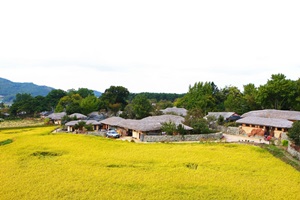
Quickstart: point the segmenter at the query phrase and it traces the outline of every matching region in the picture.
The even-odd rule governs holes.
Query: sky
[[[257,87],[266,83],[272,74],[283,73],[288,79],[297,80],[300,76],[300,29],[299,25],[300,15],[300,1],[254,0],[249,1],[239,0],[200,0],[194,1],[186,0],[178,1],[154,0],[148,1],[138,0],[134,1],[70,0],[0,0],[0,77],[16,82],[32,82],[38,85],[44,85],[65,90],[83,88],[87,88],[103,92],[112,85],[125,87],[132,93],[148,92],[186,93],[192,84],[209,81],[214,82],[220,89],[229,86],[236,86],[242,90],[243,86],[249,83],[254,83]]]

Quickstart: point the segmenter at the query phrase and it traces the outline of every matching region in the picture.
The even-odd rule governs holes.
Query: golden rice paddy
[[[50,133],[54,127],[37,127],[33,128],[11,129],[0,130],[0,199],[94,199],[228,199],[300,199],[300,173],[290,166],[274,157],[265,150],[259,147],[234,144],[205,144],[195,143],[191,144],[141,143],[134,143],[86,135]]]

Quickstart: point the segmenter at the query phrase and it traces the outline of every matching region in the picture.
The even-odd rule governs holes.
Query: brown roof
[[[257,117],[268,118],[285,119],[295,121],[300,121],[300,112],[296,111],[279,110],[267,109],[265,110],[261,110],[251,111],[242,115],[241,117]]]
[[[242,124],[247,124],[258,125],[274,127],[283,128],[291,128],[293,123],[293,122],[286,119],[267,118],[262,117],[247,117],[240,119],[235,122]]]

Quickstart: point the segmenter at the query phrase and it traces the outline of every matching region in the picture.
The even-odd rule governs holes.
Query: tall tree
[[[189,90],[187,94],[176,102],[177,106],[179,107],[183,107],[189,110],[197,108],[198,109],[202,109],[204,113],[214,110],[215,106],[214,90],[213,86],[211,82],[207,82],[203,83],[204,82],[199,82],[194,84],[194,86],[189,86]]]
[[[132,109],[134,113],[136,119],[141,119],[145,117],[150,116],[150,114],[153,109],[153,108],[150,102],[145,95],[137,95],[132,101]]]
[[[35,104],[34,98],[30,95],[32,94],[23,93],[23,94],[18,93],[11,107],[10,108],[10,114],[14,116],[16,116],[20,113],[22,112],[27,115],[33,115],[35,111],[34,109],[36,105]]]
[[[103,104],[106,106],[105,109],[109,109],[109,106],[115,104],[120,104],[121,106],[121,110],[124,109],[127,104],[127,100],[129,93],[128,89],[124,87],[120,86],[111,86],[110,88],[106,89],[104,93],[100,96],[100,100],[102,101],[102,106]]]
[[[288,79],[287,80],[285,75],[281,74],[273,74],[270,80],[268,80],[266,84],[259,87],[258,89],[258,93],[257,97],[258,101],[262,106],[263,108],[280,109],[278,110],[285,109],[291,109],[292,107],[291,103],[292,101],[291,100],[296,98],[296,85],[294,81]]]
[[[82,99],[82,102],[81,100],[80,105],[82,113],[86,115],[94,111],[98,111],[100,106],[100,100],[95,96],[87,96],[86,98]]]
[[[248,112],[248,111],[260,109],[262,107],[258,104],[257,99],[258,91],[254,84],[251,83],[243,86],[244,90],[243,93],[243,97],[245,104],[245,111],[243,112]]]
[[[229,87],[229,92],[225,101],[224,100],[225,110],[231,112],[235,112],[239,114],[245,113],[244,112],[244,103],[242,94],[238,88],[234,86],[230,86],[232,87]]]
[[[51,107],[48,109],[54,109],[57,105],[61,98],[67,95],[68,94],[64,91],[60,89],[53,89],[55,90],[50,91],[46,97],[46,101],[47,101],[49,107]]]

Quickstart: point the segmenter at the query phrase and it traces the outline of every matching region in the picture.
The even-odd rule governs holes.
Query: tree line
[[[152,93],[144,93],[134,94],[129,92],[128,89],[122,86],[112,86],[106,90],[99,98],[95,96],[93,91],[86,88],[82,88],[65,91],[58,89],[51,90],[46,96],[38,96],[34,97],[28,93],[18,94],[9,109],[11,116],[19,116],[23,114],[27,116],[33,116],[43,111],[51,111],[60,112],[64,111],[70,114],[78,112],[86,115],[94,111],[100,111],[109,112],[113,115],[119,115],[125,118],[140,119],[152,115],[157,115],[161,114],[160,110],[169,107],[175,106],[185,108],[191,112],[196,110],[204,115],[208,112],[215,111],[231,111],[240,114],[253,110],[261,109],[300,110],[300,78],[297,80],[288,80],[284,74],[273,74],[266,84],[257,87],[252,83],[243,86],[243,91],[241,91],[235,86],[228,86],[224,88],[219,88],[212,82],[198,82],[188,88],[188,92],[184,94]]]

